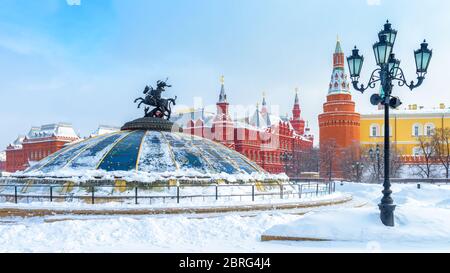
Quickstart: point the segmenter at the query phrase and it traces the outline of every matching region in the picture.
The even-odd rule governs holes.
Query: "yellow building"
[[[418,137],[424,135],[431,135],[434,129],[445,128],[450,128],[450,108],[446,108],[444,104],[440,104],[436,109],[426,109],[420,106],[414,105],[409,105],[407,109],[395,110],[390,110],[390,130],[391,142],[393,146],[397,150],[399,154],[409,156],[415,156],[420,155],[421,151],[419,146]],[[360,137],[362,145],[375,145],[384,143],[384,109],[379,109],[373,113],[361,114],[361,122]]]

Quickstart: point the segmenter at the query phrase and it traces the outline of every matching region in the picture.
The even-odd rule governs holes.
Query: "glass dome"
[[[88,139],[68,146],[32,166],[20,175],[24,176],[65,177],[90,175],[95,176],[104,176],[108,174],[114,174],[114,176],[130,177],[135,180],[147,180],[151,176],[153,180],[170,179],[177,177],[209,177],[217,179],[234,180],[259,180],[272,179],[276,176],[269,174],[256,164],[237,152],[211,140],[176,132],[145,130],[126,130]]]

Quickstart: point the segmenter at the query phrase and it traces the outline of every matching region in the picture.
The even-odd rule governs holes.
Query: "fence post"
[[[301,199],[302,191],[302,184],[298,184],[298,187],[299,199]]]
[[[50,202],[54,201],[53,200],[53,188],[54,187],[50,186]]]
[[[316,196],[318,196],[319,188],[319,183],[317,183],[316,186]]]
[[[17,187],[15,184],[14,188],[15,186],[15,202],[17,205],[18,201],[17,191]]]
[[[216,202],[218,199],[218,186],[216,183],[215,194]]]
[[[252,185],[252,201],[255,201],[255,185]]]
[[[177,187],[177,204],[179,204],[180,198],[180,190],[178,185]]]
[[[283,199],[283,184],[281,184],[280,187],[280,198]]]
[[[138,187],[135,187],[135,203],[137,206],[138,202]]]
[[[92,192],[91,195],[92,193],[91,198],[91,204],[95,204],[95,200],[94,189],[95,189],[93,185],[91,188]]]

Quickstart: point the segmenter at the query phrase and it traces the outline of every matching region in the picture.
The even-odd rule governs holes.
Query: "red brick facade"
[[[31,162],[36,162],[46,157],[63,148],[66,144],[79,139],[75,134],[60,135],[56,132],[51,135],[40,132],[34,128],[27,136],[22,138],[20,136],[14,143],[9,145],[6,150],[6,166],[5,170],[8,172],[22,171],[29,167]],[[58,125],[46,125],[46,127],[56,131],[58,126],[69,126],[62,123]]]
[[[265,107],[265,99],[263,100],[263,111],[256,110],[255,116],[256,124],[250,124],[249,117],[242,122],[237,122],[232,120],[229,113],[229,104],[227,101],[223,83],[217,106],[217,112],[210,125],[206,125],[204,118],[190,119],[186,124],[182,124],[185,133],[204,137],[221,143],[237,151],[256,163],[270,173],[283,173],[287,172],[290,177],[298,177],[301,171],[297,165],[282,161],[282,153],[289,153],[293,157],[292,161],[296,160],[301,152],[312,148],[313,144],[313,136],[304,133],[309,133],[309,129],[305,129],[305,122],[300,116],[301,112],[297,94],[293,109],[293,117],[289,120],[284,120],[279,119],[277,123],[261,126],[264,120],[270,123],[270,115]],[[287,165],[291,166],[288,170]]]

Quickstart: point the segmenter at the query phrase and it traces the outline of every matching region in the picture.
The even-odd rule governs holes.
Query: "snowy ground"
[[[338,191],[353,193],[355,201],[348,204],[321,208],[303,215],[307,210],[294,210],[278,212],[232,213],[223,214],[119,217],[115,216],[60,216],[28,218],[0,218],[0,252],[180,252],[340,252],[405,251],[450,252],[450,207],[450,185],[435,186],[423,184],[420,190],[414,185],[393,185],[393,196],[397,206],[397,231],[390,231],[377,222],[377,204],[381,195],[381,185],[344,183],[335,185]],[[346,226],[341,232],[347,236],[345,240],[326,242],[261,242],[260,238],[263,233],[285,223],[285,227],[291,227],[304,223]],[[360,209],[352,207],[366,202],[368,204]],[[321,226],[316,227],[321,232],[328,232]],[[348,221],[346,225],[342,225],[342,221]]]

